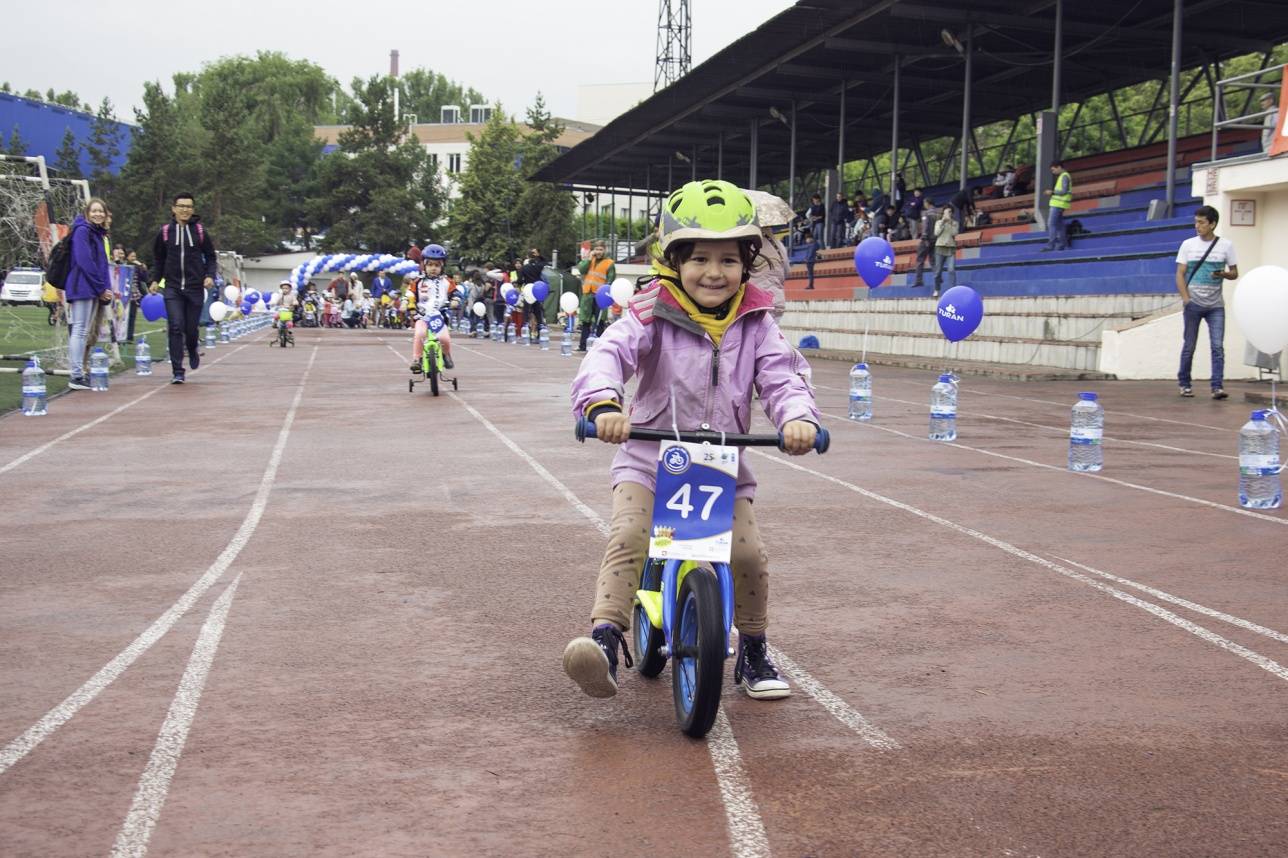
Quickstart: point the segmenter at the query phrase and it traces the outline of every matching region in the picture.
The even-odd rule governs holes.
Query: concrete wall
[[[1269,264],[1288,268],[1288,157],[1273,159],[1259,158],[1214,166],[1195,166],[1192,172],[1192,193],[1217,209],[1221,216],[1218,234],[1234,242],[1241,273]],[[1153,379],[1176,378],[1183,330],[1179,295],[1174,308],[1103,334],[1099,369],[1123,379]],[[1244,363],[1249,347],[1231,311],[1239,281],[1227,282],[1223,293],[1227,310],[1225,340],[1225,378],[1257,378],[1257,369]],[[1192,373],[1196,380],[1211,377],[1206,327],[1201,328]],[[1256,206],[1255,225],[1234,225],[1232,216],[1234,200],[1252,200]],[[1288,378],[1288,366],[1283,367]]]

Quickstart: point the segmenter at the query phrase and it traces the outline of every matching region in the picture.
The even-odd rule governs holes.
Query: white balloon
[[[230,308],[222,302],[217,301],[212,303],[209,309],[209,314],[212,320],[219,322],[223,321],[228,314]]]
[[[269,304],[270,306],[274,306],[280,301],[281,297],[281,292],[275,292],[270,295]]]
[[[535,303],[535,297],[533,293],[533,288],[532,284],[527,284],[523,286],[522,293],[523,300],[528,304],[532,304]]]
[[[1235,291],[1233,308],[1235,319],[1247,340],[1260,351],[1267,354],[1274,354],[1288,347],[1288,270],[1277,266],[1265,265],[1254,269],[1241,277]]]
[[[577,310],[579,305],[579,300],[576,294],[571,292],[564,292],[560,298],[560,307],[566,313],[571,313]]]
[[[612,283],[610,289],[610,293],[615,303],[620,307],[625,307],[634,293],[634,284],[630,281],[624,278],[619,278]]]
[[[234,285],[227,285],[224,290],[224,296],[229,304],[237,304],[240,297],[240,290]]]
[[[486,312],[486,305],[480,301],[474,304],[472,308],[475,315],[482,318]]]

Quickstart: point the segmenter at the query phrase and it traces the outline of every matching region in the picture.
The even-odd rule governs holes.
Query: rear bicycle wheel
[[[668,659],[660,652],[665,642],[663,631],[653,626],[649,617],[642,604],[636,601],[633,611],[634,643],[636,651],[636,668],[640,675],[647,678],[656,678],[662,671]],[[640,590],[660,590],[663,561],[655,559],[646,559],[641,576]]]
[[[439,396],[440,392],[439,385],[439,379],[440,375],[438,365],[437,354],[431,354],[427,362],[428,363],[426,374],[430,384],[430,388],[432,396]]]
[[[726,649],[720,591],[715,577],[709,569],[704,567],[691,570],[685,577],[678,592],[675,626],[673,630],[675,649],[673,656],[673,694],[677,721],[684,733],[694,738],[703,738],[714,724],[719,705]]]

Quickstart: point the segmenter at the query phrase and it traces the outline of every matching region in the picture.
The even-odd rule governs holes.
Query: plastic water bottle
[[[596,342],[598,338],[594,330],[592,329],[589,334],[587,341],[587,352],[593,347]]]
[[[513,323],[507,323],[505,331],[505,338],[506,342],[513,342],[517,344],[517,338],[515,335],[515,327]]]
[[[550,347],[550,339],[548,327],[542,325],[539,330],[539,340],[540,350],[544,351],[548,351]]]
[[[219,341],[222,343],[229,343],[231,339],[228,326],[224,324],[219,324]]]
[[[95,347],[90,357],[90,389],[94,391],[106,391],[109,387],[109,360],[108,356],[101,347]]]
[[[1278,431],[1266,419],[1266,411],[1252,411],[1250,420],[1241,428],[1239,442],[1239,504],[1245,508],[1262,509],[1280,508],[1282,501],[1282,486],[1279,474],[1280,464]]]
[[[572,353],[572,344],[571,333],[568,327],[564,327],[561,343],[561,356],[566,357],[570,357]]]
[[[492,340],[496,343],[501,343],[504,334],[502,325],[498,322],[493,322],[492,329]]]
[[[530,346],[531,342],[530,328],[525,324],[523,327],[521,341],[522,346],[526,347]]]
[[[854,365],[850,372],[849,415],[850,420],[868,421],[872,416],[872,380],[867,363],[860,362]]]
[[[39,365],[38,360],[32,358],[22,372],[22,395],[21,406],[23,414],[29,416],[42,416],[47,414],[47,392],[44,372]]]
[[[212,349],[216,347],[216,331],[214,325],[208,325],[205,329],[205,347],[208,349]]]
[[[137,343],[135,350],[134,356],[136,368],[136,374],[140,376],[150,376],[152,373],[152,359],[150,351],[150,347],[145,338],[140,338]]]
[[[932,389],[930,407],[929,439],[937,441],[956,441],[957,389],[950,374],[942,374]]]
[[[1086,472],[1096,472],[1101,470],[1103,463],[1103,450],[1102,445],[1104,418],[1104,410],[1097,400],[1097,394],[1093,392],[1081,392],[1079,396],[1079,400],[1072,408],[1068,467],[1071,471]]]

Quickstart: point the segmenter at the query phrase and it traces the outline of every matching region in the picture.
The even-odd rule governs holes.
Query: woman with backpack
[[[104,243],[108,210],[102,198],[92,198],[73,223],[70,234],[71,242],[69,264],[64,289],[69,311],[68,365],[71,374],[69,388],[77,390],[90,389],[84,365],[88,332],[95,318],[96,304],[111,302],[115,297],[111,288],[108,261]]]

